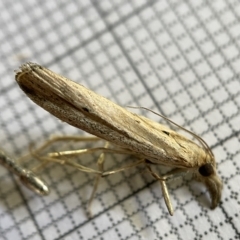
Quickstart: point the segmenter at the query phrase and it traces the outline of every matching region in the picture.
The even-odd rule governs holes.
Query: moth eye
[[[207,177],[214,173],[214,171],[213,166],[209,163],[207,164],[205,164],[199,168],[199,173],[203,176]]]

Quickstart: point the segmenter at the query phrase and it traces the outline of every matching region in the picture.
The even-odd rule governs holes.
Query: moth
[[[173,216],[173,208],[170,199],[166,183],[167,180],[189,172],[193,173],[196,179],[204,183],[209,191],[211,199],[211,208],[214,209],[218,204],[221,198],[222,186],[221,180],[217,174],[215,158],[211,150],[204,140],[189,131],[199,142],[198,144],[184,136],[159,123],[153,121],[143,116],[137,115],[101,96],[83,86],[49,70],[37,64],[28,62],[22,65],[16,74],[16,81],[20,87],[31,100],[61,120],[71,125],[116,145],[123,151],[128,152],[139,157],[139,162],[112,172],[106,172],[101,167],[95,172],[98,176],[103,177],[136,165],[144,162],[152,176],[160,182],[162,188],[163,194],[169,213]],[[152,171],[151,164],[163,165],[171,167],[174,169],[162,177],[156,173]]]

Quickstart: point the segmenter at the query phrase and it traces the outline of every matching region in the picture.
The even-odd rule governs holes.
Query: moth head
[[[206,186],[209,192],[211,199],[211,208],[213,209],[217,206],[220,201],[221,198],[222,188],[223,187],[222,182],[218,175],[217,176],[216,169],[215,160],[211,163],[205,163],[201,166],[199,167],[198,172],[198,179],[203,182]]]

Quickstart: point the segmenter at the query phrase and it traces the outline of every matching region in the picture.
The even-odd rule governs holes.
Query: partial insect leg
[[[52,137],[46,141],[39,147],[37,149],[33,150],[33,147],[34,146],[30,145],[30,153],[18,159],[19,162],[24,160],[30,158],[33,152],[38,155],[40,155],[46,148],[50,148],[51,146],[57,142],[70,142],[68,141],[81,142],[99,141],[102,139],[92,136],[55,136],[53,137]]]
[[[51,161],[48,160],[50,159],[45,159],[45,160],[41,157],[40,156],[42,152],[48,148],[51,148],[52,145],[58,142],[67,142],[71,141],[78,142],[87,142],[100,141],[101,139],[94,136],[56,136],[52,137],[46,141],[39,147],[38,148],[33,150],[33,146],[30,146],[29,149],[29,154],[27,154],[24,156],[18,159],[18,162],[22,162],[34,156],[37,160],[38,159],[41,163],[33,168],[32,167],[32,171],[37,172],[38,172],[47,166]]]
[[[41,146],[36,149],[35,152],[39,154],[41,152],[48,147],[49,147],[53,144],[57,142],[67,142],[71,141],[78,142],[87,142],[100,141],[101,139],[94,136],[55,136],[53,137],[52,137],[41,145]]]
[[[92,192],[90,198],[88,202],[88,212],[90,216],[92,215],[91,212],[91,206],[92,202],[97,190],[100,179],[103,176],[99,175],[96,175],[94,184]],[[102,172],[104,171],[105,154],[106,153],[101,153],[99,157],[97,162],[98,168],[99,171]],[[105,149],[106,147],[106,150],[109,146],[109,142],[106,142],[104,146]]]
[[[175,178],[184,173],[186,174],[186,169],[179,169],[181,168],[174,169],[169,172],[166,174],[162,176],[159,176],[157,173],[153,172],[148,163],[147,162],[147,167],[152,176],[160,182],[162,191],[163,193],[164,200],[166,205],[168,209],[169,214],[172,216],[173,214],[173,209],[170,198],[168,190],[166,183],[167,180]]]
[[[0,163],[10,171],[19,177],[19,180],[28,188],[38,194],[43,196],[49,194],[49,189],[47,185],[40,177],[36,175],[33,171],[26,169],[20,165],[13,159],[8,156],[1,150],[0,151]]]
[[[162,191],[166,206],[167,206],[169,214],[172,216],[173,216],[173,209],[170,198],[168,190],[166,183],[166,178],[164,177],[160,177],[159,175],[152,171],[152,170],[149,165],[148,163],[147,166],[147,167],[152,176],[160,182]]]
[[[123,166],[123,167],[113,170],[104,172],[102,173],[102,177],[104,177],[117,173],[122,171],[126,171],[126,170],[140,165],[144,163],[145,163],[145,159],[139,159],[139,160],[131,164]]]
[[[104,147],[100,147],[98,148],[82,149],[66,151],[58,152],[53,152],[49,153],[45,156],[41,156],[35,155],[35,158],[39,159],[40,161],[49,162],[68,165],[72,166],[76,168],[81,171],[91,173],[99,174],[103,177],[110,175],[114,173],[128,169],[128,168],[136,166],[145,161],[142,160],[137,162],[121,168],[116,170],[104,172],[103,169],[103,164],[99,159],[99,165],[98,169],[100,170],[95,170],[91,168],[85,167],[84,165],[77,163],[73,160],[70,159],[71,157],[80,156],[87,154],[98,152],[98,151],[102,153],[127,154],[132,154],[133,156],[132,152],[124,149],[112,149]]]

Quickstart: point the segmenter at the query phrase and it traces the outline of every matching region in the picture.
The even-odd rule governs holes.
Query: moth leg
[[[120,154],[132,155],[134,156],[131,151],[123,149],[116,149],[107,148],[111,144],[108,143],[107,147],[92,148],[87,149],[69,150],[71,151],[53,152],[49,153],[45,156],[36,156],[39,160],[51,162],[57,162],[55,163],[70,165],[76,168],[81,171],[91,173],[101,174],[101,177],[104,177],[113,174],[117,172],[123,171],[129,168],[134,167],[146,161],[143,160],[143,159],[137,162],[123,167],[112,171],[108,171],[104,172],[103,167],[100,167],[104,165],[103,164],[99,159],[99,165],[98,170],[91,169],[75,162],[69,159],[70,157],[77,156],[81,156],[87,154],[98,152],[98,151],[105,154],[107,153]]]
[[[98,169],[101,169],[99,170],[95,170],[84,166],[70,159],[72,157],[77,156],[81,156],[87,154],[98,152],[104,153],[125,154],[131,154],[132,152],[122,149],[117,149],[119,150],[112,149],[105,147],[102,147],[98,148],[82,149],[66,151],[58,152],[53,152],[49,153],[45,156],[41,156],[35,155],[35,157],[42,161],[53,162],[61,164],[69,165],[74,167],[81,171],[90,173],[94,173],[102,175],[104,171],[101,167],[103,164],[99,159],[99,165]]]
[[[53,136],[42,144],[41,146],[34,150],[34,153],[39,154],[44,150],[52,145],[57,142],[72,141],[78,142],[80,141],[84,142],[95,141],[99,141],[102,139],[92,136]],[[33,150],[33,145],[31,145],[29,146],[30,150],[29,153],[18,159],[19,162],[23,161],[26,159],[30,158],[32,154]]]
[[[101,139],[94,136],[53,136],[42,144],[41,146],[34,150],[35,152],[39,154],[41,152],[45,149],[49,147],[55,143],[58,142],[67,142],[71,141],[78,142],[85,142],[100,141]]]
[[[92,216],[91,211],[91,205],[97,190],[100,179],[103,176],[99,175],[96,175],[94,184],[92,192],[88,202],[87,212],[88,212],[90,216]],[[105,171],[104,170],[105,154],[106,153],[101,153],[97,161],[98,169],[101,172]],[[109,146],[109,142],[106,142],[104,146],[104,148],[108,148]]]
[[[168,211],[171,216],[173,216],[173,212],[174,212],[172,204],[170,198],[168,190],[166,183],[167,178],[165,176],[161,177],[159,175],[152,171],[152,170],[148,163],[147,166],[147,167],[152,176],[156,179],[159,180],[161,187],[165,203],[167,207]]]
[[[145,159],[141,159],[133,163],[122,167],[114,170],[103,172],[102,173],[102,177],[105,177],[119,172],[124,171],[131,168],[138,166],[143,163],[145,163]]]
[[[100,174],[101,176],[101,172],[97,170],[87,167],[81,164],[79,164],[74,161],[70,160],[66,158],[59,158],[44,156],[39,156],[33,153],[33,156],[38,160],[44,162],[40,165],[51,163],[56,163],[62,165],[68,165],[73,167],[80,171],[89,173]]]
[[[102,176],[103,170],[99,171],[85,166],[81,164],[77,163],[73,160],[71,160],[71,157],[77,156],[81,156],[85,154],[88,154],[97,152],[106,153],[125,154],[129,154],[133,153],[129,151],[124,149],[117,149],[117,150],[104,147],[98,147],[100,148],[80,149],[67,151],[57,152],[51,152],[44,155],[43,156],[39,155],[39,153],[38,149],[34,151],[31,151],[31,155],[42,163],[38,166],[37,166],[35,170],[39,170],[41,168],[45,167],[47,164],[52,163],[57,163],[63,165],[68,165],[74,167],[79,170],[83,172],[99,174]],[[41,149],[42,151],[42,146]]]
[[[50,190],[49,189],[48,185],[37,175],[33,172],[16,163],[14,159],[8,156],[5,152],[0,149],[0,164],[2,165],[14,174],[19,177],[19,180],[28,188],[41,196],[48,195]]]
[[[96,148],[80,149],[65,151],[51,152],[46,155],[49,157],[59,157],[66,156],[64,157],[80,156],[80,155],[93,153],[98,151],[101,152],[108,153],[119,154],[134,155],[131,151],[123,149],[115,149],[103,147],[98,147]]]
[[[4,164],[6,168],[7,168],[16,175],[18,176],[22,184],[39,195],[44,196],[49,194],[50,190],[46,182],[39,176],[37,172],[37,168],[41,166],[40,165],[44,165],[44,163],[41,163],[36,169],[36,167],[30,168],[26,168],[20,163],[24,160],[27,160],[31,158],[31,154],[26,154],[26,155],[15,160],[14,160],[6,155],[4,155],[3,154],[0,149],[0,163],[3,155],[5,158],[2,160],[5,160]]]
[[[79,142],[85,142],[100,141],[101,139],[97,137],[93,136],[53,136],[42,144],[41,146],[34,150],[33,149],[33,145],[30,145],[29,148],[29,153],[17,159],[17,162],[18,164],[29,159],[33,156],[37,156],[36,155],[40,156],[41,152],[43,152],[46,148],[50,148],[51,146],[52,145],[58,142],[66,142],[70,141]],[[37,172],[41,170],[49,164],[49,161],[45,160],[47,161],[40,162],[42,163],[40,164],[30,170]],[[41,159],[39,158],[38,158],[39,160]]]
[[[172,216],[173,214],[173,209],[170,198],[168,190],[166,183],[167,180],[175,178],[184,174],[188,171],[187,170],[183,168],[177,168],[170,171],[162,176],[159,176],[157,173],[153,172],[149,165],[148,161],[147,163],[147,167],[152,176],[160,182],[162,190],[165,203],[168,209],[170,215]]]

